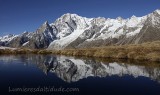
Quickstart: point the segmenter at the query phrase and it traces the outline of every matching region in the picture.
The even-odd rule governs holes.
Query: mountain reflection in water
[[[72,82],[76,82],[82,79],[90,77],[103,77],[112,76],[116,75],[120,77],[127,75],[133,76],[135,78],[142,76],[145,77],[150,78],[150,79],[155,81],[160,82],[160,64],[156,63],[151,63],[141,62],[141,63],[129,61],[122,61],[116,60],[118,61],[106,60],[104,61],[91,58],[92,59],[86,58],[77,58],[61,56],[45,55],[20,55],[16,56],[2,56],[1,55],[0,60],[4,62],[9,62],[19,60],[25,64],[27,65],[32,64],[36,65],[39,69],[44,70],[42,71],[46,74],[50,73],[49,72],[54,74],[58,77],[64,81],[68,82],[68,83]]]

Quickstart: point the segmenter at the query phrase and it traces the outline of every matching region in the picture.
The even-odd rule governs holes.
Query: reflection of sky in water
[[[57,56],[57,57],[53,56],[31,55],[19,55],[15,56],[0,56],[0,73],[1,77],[0,81],[1,85],[1,88],[7,88],[8,85],[19,86],[25,85],[32,86],[41,85],[72,86],[77,86],[81,88],[82,87],[93,91],[92,86],[96,88],[108,89],[109,86],[114,87],[112,90],[123,85],[124,89],[129,87],[131,90],[145,87],[149,87],[146,89],[152,89],[151,92],[154,91],[155,93],[153,94],[156,94],[158,90],[156,89],[160,89],[160,83],[159,85],[160,77],[160,64],[156,63],[139,63],[110,61],[100,62],[102,61],[97,61],[94,59],[76,59],[72,57]],[[88,87],[83,87],[83,84],[84,85],[88,85]],[[135,87],[139,86],[137,87],[139,88],[133,88]],[[91,84],[94,83],[95,85]],[[97,90],[98,91],[101,89]]]

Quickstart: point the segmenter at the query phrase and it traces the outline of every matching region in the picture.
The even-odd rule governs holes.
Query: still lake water
[[[87,58],[78,58],[61,56],[47,55],[15,55],[17,56],[9,55],[4,56],[0,56],[0,91],[1,95],[11,94],[15,95],[16,94],[35,94],[40,93],[52,95],[58,94],[58,95],[62,94],[67,95],[160,95],[160,63],[140,62],[120,60],[99,59]]]

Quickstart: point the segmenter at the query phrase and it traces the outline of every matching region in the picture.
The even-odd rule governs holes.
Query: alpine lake
[[[34,55],[31,54],[27,55],[0,55],[0,91],[1,95],[24,95],[31,94],[38,95],[38,93],[46,94],[51,95],[160,95],[160,63],[152,62],[141,61],[129,60],[105,59],[95,58],[73,57],[54,55]]]

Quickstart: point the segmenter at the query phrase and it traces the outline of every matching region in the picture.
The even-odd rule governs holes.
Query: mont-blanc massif
[[[160,0],[85,0],[0,0],[0,95],[160,95]]]
[[[47,49],[51,50],[54,49],[59,50],[69,48],[69,49],[76,48],[83,48],[96,47],[114,45],[136,44],[138,44],[146,42],[159,41],[160,39],[160,10],[158,9],[153,12],[141,17],[137,17],[133,15],[132,17],[125,19],[118,17],[116,19],[100,17],[96,18],[88,18],[80,16],[76,14],[72,14],[68,13],[63,15],[54,22],[49,24],[46,20],[38,29],[33,32],[24,32],[21,34],[17,35],[11,34],[1,37],[0,38],[0,45],[3,46],[16,48],[23,47],[35,49]]]

